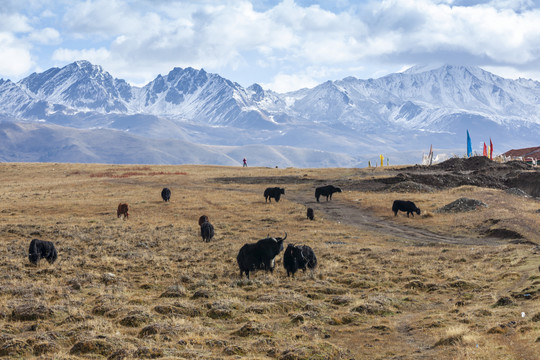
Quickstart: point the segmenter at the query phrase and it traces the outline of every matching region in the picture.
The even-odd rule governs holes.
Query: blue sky
[[[485,1],[463,0],[379,0],[375,1],[329,0],[310,1],[306,0],[222,0],[179,1],[159,0],[0,0],[0,78],[16,81],[34,72],[40,72],[54,66],[61,67],[74,61],[84,59],[101,66],[113,76],[141,86],[176,67],[203,68],[245,86],[255,83],[279,92],[289,91],[351,76],[363,79],[380,77],[419,64],[441,64],[446,63],[479,66],[503,77],[540,79],[540,7],[537,0],[499,0]]]

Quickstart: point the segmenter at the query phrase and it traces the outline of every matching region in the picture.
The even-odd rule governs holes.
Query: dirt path
[[[323,213],[327,219],[345,224],[354,226],[360,229],[367,230],[394,238],[399,241],[410,241],[419,244],[444,244],[467,245],[490,245],[495,246],[509,243],[507,241],[496,238],[481,238],[459,237],[448,234],[439,234],[423,229],[401,224],[390,220],[382,219],[371,214],[366,210],[341,200],[336,196],[331,201],[322,200],[318,204],[313,198],[310,193],[299,191],[291,192],[287,193],[287,199],[313,208],[316,213]]]

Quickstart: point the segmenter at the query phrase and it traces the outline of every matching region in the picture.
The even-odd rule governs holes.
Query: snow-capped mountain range
[[[465,151],[465,133],[468,128],[473,140],[473,148],[480,151],[482,142],[492,139],[496,154],[514,148],[540,145],[540,82],[522,79],[514,80],[505,79],[476,67],[446,65],[433,68],[414,67],[404,72],[367,80],[350,77],[336,81],[328,81],[313,88],[281,94],[266,90],[257,84],[245,88],[216,74],[190,68],[174,68],[165,76],[160,75],[143,87],[135,87],[86,61],[78,61],[61,68],[52,68],[42,73],[34,73],[16,83],[0,78],[0,161],[56,161],[122,163],[195,163],[237,165],[245,156],[252,165],[313,167],[328,166],[366,166],[369,159],[373,164],[381,153],[392,163],[417,163],[432,143],[437,153],[462,155]]]

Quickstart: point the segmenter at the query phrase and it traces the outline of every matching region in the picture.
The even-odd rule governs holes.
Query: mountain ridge
[[[363,80],[350,76],[340,80],[327,81],[314,87],[281,94],[265,89],[255,83],[246,88],[237,83],[201,69],[175,67],[166,75],[160,75],[142,87],[131,86],[124,80],[115,78],[98,65],[82,60],[57,68],[52,68],[40,73],[34,73],[16,83],[0,78],[0,119],[12,121],[32,121],[82,130],[95,129],[119,130],[153,141],[157,139],[189,141],[194,144],[221,146],[243,146],[251,144],[300,147],[324,153],[341,153],[344,157],[356,159],[346,164],[358,165],[378,153],[386,153],[401,163],[419,161],[422,150],[434,143],[443,152],[459,151],[463,143],[462,135],[466,129],[478,134],[484,132],[501,147],[535,146],[540,132],[540,82],[528,79],[508,80],[477,67],[452,65],[436,67],[413,67],[401,73],[389,74],[380,78]],[[296,164],[293,158],[287,163]]]

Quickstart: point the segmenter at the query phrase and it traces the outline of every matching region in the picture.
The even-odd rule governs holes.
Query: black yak
[[[120,203],[118,206],[117,213],[117,217],[119,218],[122,214],[124,218],[124,220],[128,218],[129,214],[128,213],[128,204],[126,203]]]
[[[161,191],[161,196],[163,200],[163,201],[167,202],[170,201],[171,193],[170,189],[166,188],[163,188],[162,193]]]
[[[200,227],[202,240],[205,242],[210,242],[210,241],[214,236],[214,229],[213,225],[210,222],[206,221],[202,223]]]
[[[307,218],[311,220],[314,220],[314,212],[312,208],[307,208]]]
[[[296,246],[290,243],[284,253],[283,260],[283,264],[288,276],[292,275],[294,278],[294,275],[298,269],[302,269],[305,273],[306,267],[310,269],[313,275],[313,271],[317,264],[317,259],[314,252],[312,248],[306,245]]]
[[[281,238],[275,238],[269,237],[262,239],[255,243],[246,244],[241,247],[237,256],[237,260],[240,271],[240,278],[244,272],[249,280],[249,273],[261,269],[267,271],[273,272],[274,268],[274,259],[283,249],[283,242],[287,237],[287,233],[285,233],[285,237]]]
[[[264,193],[265,201],[266,203],[267,201],[271,202],[271,198],[274,198],[276,202],[279,202],[281,195],[281,194],[285,194],[285,190],[284,188],[274,187],[269,188],[265,189]]]
[[[414,218],[414,212],[416,212],[419,216],[420,212],[420,209],[416,207],[416,205],[411,201],[395,200],[393,203],[392,210],[394,213],[396,217],[398,212],[398,211],[402,211],[407,212],[407,216],[408,218],[410,213]]]
[[[327,202],[329,198],[332,199],[332,194],[336,192],[342,192],[342,191],[339,187],[335,187],[332,185],[325,185],[327,186],[317,187],[315,191],[315,196],[318,203],[319,201],[320,196],[326,196],[326,197]]]
[[[204,215],[202,215],[200,216],[198,222],[200,227],[204,222],[209,222],[209,220],[208,216]]]
[[[46,241],[37,239],[33,239],[30,243],[28,257],[29,255],[29,260],[32,264],[37,265],[40,259],[44,258],[51,264],[53,264],[57,258],[57,251],[53,243],[49,241]]]

